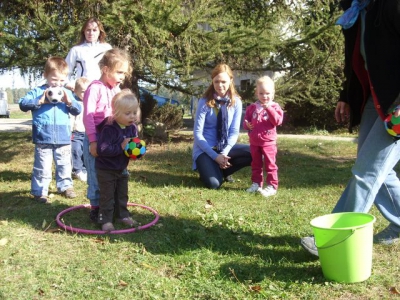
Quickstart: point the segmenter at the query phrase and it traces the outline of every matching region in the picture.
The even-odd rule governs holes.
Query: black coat
[[[400,0],[371,0],[366,16],[364,40],[367,66],[371,83],[376,94],[375,105],[382,119],[388,113],[400,91]],[[371,92],[368,88],[368,94],[364,94],[361,82],[355,73],[355,69],[353,63],[353,54],[356,42],[356,38],[360,29],[361,22],[359,17],[356,23],[350,28],[343,31],[345,42],[345,66],[344,71],[346,79],[343,85],[343,89],[340,95],[340,100],[349,104],[351,109],[351,116],[350,127],[358,125],[360,121],[365,102]],[[343,0],[340,4],[344,10],[350,7],[352,0]]]

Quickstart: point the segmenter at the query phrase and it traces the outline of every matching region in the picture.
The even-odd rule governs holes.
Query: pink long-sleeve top
[[[102,122],[106,117],[110,116],[112,112],[111,105],[111,101],[115,94],[117,94],[120,90],[119,85],[113,88],[110,86],[100,81],[96,80],[90,84],[85,93],[83,98],[84,110],[83,121],[85,128],[86,133],[89,139],[89,142],[97,142],[97,135],[96,126]]]
[[[268,108],[262,108],[256,103],[252,104],[246,108],[245,119],[254,126],[253,130],[249,129],[245,121],[243,121],[243,127],[245,130],[249,130],[248,132],[250,144],[257,146],[263,146],[268,145],[275,144],[277,139],[277,134],[276,127],[282,124],[284,114],[282,109],[277,103],[273,102]]]

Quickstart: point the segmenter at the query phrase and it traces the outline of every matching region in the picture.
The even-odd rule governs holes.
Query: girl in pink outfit
[[[97,140],[98,136],[97,127],[104,119],[112,114],[111,101],[114,96],[120,91],[120,84],[124,81],[125,77],[131,74],[130,58],[127,52],[117,48],[113,48],[105,53],[99,63],[102,75],[99,80],[94,80],[88,87],[83,97],[84,110],[83,121],[85,128],[84,148],[83,152],[84,160],[87,171],[87,197],[90,201],[91,208],[89,217],[92,221],[97,223],[99,210],[99,201],[100,197],[96,171],[95,166],[95,157],[97,157]]]
[[[247,107],[243,124],[243,128],[248,131],[252,161],[251,165],[252,171],[252,186],[246,190],[251,193],[257,192],[261,193],[265,198],[276,194],[278,186],[278,168],[276,164],[277,144],[276,146],[277,135],[276,126],[282,125],[283,117],[283,110],[274,100],[275,89],[273,80],[267,76],[263,76],[257,80],[255,94],[258,100],[254,103]],[[264,159],[265,170],[267,174],[266,179],[266,188],[263,189],[263,161]]]

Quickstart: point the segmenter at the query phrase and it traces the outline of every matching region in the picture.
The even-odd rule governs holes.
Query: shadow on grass
[[[32,135],[30,131],[28,132],[19,133],[7,132],[1,132],[0,135],[0,163],[8,163],[16,157],[20,155],[27,155],[32,156],[34,146],[32,143]],[[31,166],[28,167],[31,169]]]
[[[232,269],[239,281],[250,280],[257,282],[269,276],[282,281],[295,280],[313,281],[319,278],[323,281],[322,275],[319,267],[308,266],[307,262],[315,260],[299,247],[299,237],[286,235],[278,236],[266,236],[249,231],[241,230],[234,232],[230,229],[216,224],[205,226],[200,219],[189,219],[170,216],[160,216],[159,223],[145,230],[129,234],[111,235],[80,235],[88,239],[108,236],[111,243],[123,241],[143,245],[147,252],[157,255],[184,255],[189,251],[207,250],[230,261],[221,265],[220,270],[224,277],[232,277]],[[21,222],[39,231],[43,231],[43,219],[51,226],[48,234],[64,234],[64,230],[54,233],[57,227],[55,219],[60,212],[71,207],[56,200],[50,204],[41,204],[33,201],[32,198],[21,196],[21,192],[10,192],[2,195],[0,199],[0,220]],[[100,225],[91,223],[88,218],[89,209],[78,209],[63,216],[62,220],[67,225],[80,228],[98,230]],[[129,207],[133,217],[143,225],[154,220],[154,215],[150,212],[141,208]],[[117,229],[122,229],[121,225],[115,224]],[[244,258],[236,260],[237,255]]]

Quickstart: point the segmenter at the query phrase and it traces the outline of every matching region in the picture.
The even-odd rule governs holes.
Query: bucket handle
[[[349,235],[344,239],[343,240],[336,243],[332,245],[322,247],[318,247],[315,242],[315,238],[314,240],[314,243],[318,250],[319,249],[327,249],[335,246],[342,243],[352,236],[355,233],[356,229],[351,229],[351,231],[350,235]]]

